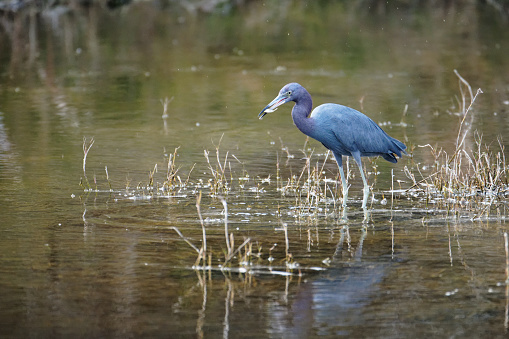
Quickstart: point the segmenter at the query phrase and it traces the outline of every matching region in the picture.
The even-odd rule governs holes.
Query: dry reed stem
[[[156,172],[157,174],[157,162],[154,166],[154,169],[151,171],[149,171],[149,179],[147,187],[152,188],[154,184],[154,176]]]
[[[225,258],[225,260],[224,265],[225,265],[246,245],[251,242],[251,238],[247,238],[232,254]]]
[[[166,174],[166,178],[163,184],[163,189],[165,186],[168,190],[172,190],[177,184],[177,178],[182,187],[182,181],[181,183],[180,178],[177,174],[180,169],[181,168],[176,166],[176,160],[178,151],[180,148],[180,146],[175,148],[173,154],[168,155],[167,169]],[[189,177],[194,167],[194,164],[188,175],[188,177],[184,185],[188,185],[187,184],[189,180]]]
[[[88,189],[91,189],[91,187],[86,174],[86,162],[88,154],[95,141],[93,137],[87,142],[87,138],[85,136],[83,139],[83,154],[84,152],[83,161],[83,175]]]
[[[113,190],[110,179],[109,178],[108,168],[106,165],[105,168],[106,178],[109,186],[110,192],[113,191]]]
[[[222,197],[219,197],[220,200],[224,208],[224,215],[225,233],[225,237],[227,249],[227,256],[228,258],[231,254],[230,238],[228,228],[228,209],[226,200]]]
[[[177,227],[171,227],[169,228],[175,230],[180,237],[191,247],[199,254],[200,254],[200,249],[199,249],[193,244],[185,237],[183,235],[179,230]]]
[[[210,161],[209,155],[210,151],[204,150],[204,155],[206,159],[210,171],[211,171],[212,176],[210,187],[211,185],[211,194],[216,195],[222,193],[226,194],[230,189],[230,185],[226,177],[226,172],[228,161],[229,152],[226,152],[223,164],[220,158],[219,143],[216,147],[216,168],[213,167]],[[230,169],[230,177],[231,175],[231,168],[229,165]],[[233,177],[231,177],[231,181],[233,181]]]
[[[174,97],[172,96],[169,100],[168,97],[165,97],[164,102],[161,98],[160,101],[163,106],[163,113],[162,117],[163,119],[168,117],[168,113],[167,112],[169,103],[172,101],[173,101]]]
[[[285,238],[285,256],[287,264],[291,263],[290,262],[289,244],[288,233],[287,224],[282,222],[281,221],[284,230]]]

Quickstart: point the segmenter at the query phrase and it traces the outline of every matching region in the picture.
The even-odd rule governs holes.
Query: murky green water
[[[504,242],[506,202],[475,219],[467,212],[449,213],[419,198],[391,197],[391,169],[396,179],[395,188],[412,186],[403,167],[434,164],[430,149],[417,146],[428,144],[453,152],[458,130],[460,93],[455,68],[474,90],[483,89],[471,112],[474,120],[465,144],[475,146],[475,130],[482,134],[483,142],[498,147],[497,138],[508,139],[509,83],[509,31],[503,18],[489,6],[466,4],[387,7],[373,2],[255,2],[206,14],[190,5],[161,2],[137,2],[112,10],[99,6],[55,8],[37,12],[0,13],[0,333],[2,337],[248,337],[299,338],[348,336],[353,337],[506,337],[509,326]],[[322,171],[331,180],[325,190],[330,203],[314,204],[287,187],[292,174],[299,178],[310,154],[311,166],[322,165],[326,152],[318,142],[309,141],[293,126],[287,106],[259,122],[257,115],[286,82],[298,81],[311,92],[315,104],[338,102],[364,111],[393,136],[406,142],[414,155],[395,164],[365,161],[369,173],[376,164],[379,175],[369,174],[376,198],[368,216],[360,209],[361,183],[355,168],[351,182],[352,204],[344,214],[329,199],[338,194],[336,164],[329,158]],[[203,152],[207,149],[213,170],[226,169],[229,232],[234,234],[233,249],[250,240],[233,258],[229,269],[222,271],[226,249],[223,203],[209,194],[212,175]],[[202,246],[202,231],[195,203],[198,191],[204,192],[201,204],[212,270],[192,269],[198,254],[172,228],[176,227],[196,248]],[[176,183],[183,187],[162,191],[168,160],[178,146]],[[95,141],[87,157],[86,172],[93,191],[83,190],[83,137]],[[161,101],[170,98],[165,120]],[[154,167],[154,188],[147,188]]]

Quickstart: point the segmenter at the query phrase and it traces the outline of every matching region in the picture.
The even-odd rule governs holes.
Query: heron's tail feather
[[[382,154],[382,157],[386,160],[392,163],[397,163],[397,160],[394,153],[386,153]]]
[[[382,154],[382,157],[386,160],[392,163],[397,163],[397,159],[396,157],[397,155],[400,159],[402,157],[402,153],[406,155],[407,154],[406,149],[406,145],[405,145],[401,142],[398,140],[391,137],[393,144],[394,147],[391,148],[388,153],[386,153]]]

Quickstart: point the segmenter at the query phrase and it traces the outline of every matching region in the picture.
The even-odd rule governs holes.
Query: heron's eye
[[[293,93],[290,91],[288,91],[287,94],[289,96]]]

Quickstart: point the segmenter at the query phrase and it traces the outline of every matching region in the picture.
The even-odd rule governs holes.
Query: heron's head
[[[259,119],[262,119],[267,113],[271,113],[275,111],[278,107],[288,102],[293,101],[297,101],[301,92],[304,88],[300,84],[296,83],[289,83],[282,88],[279,93],[277,97],[268,104],[258,115]]]

